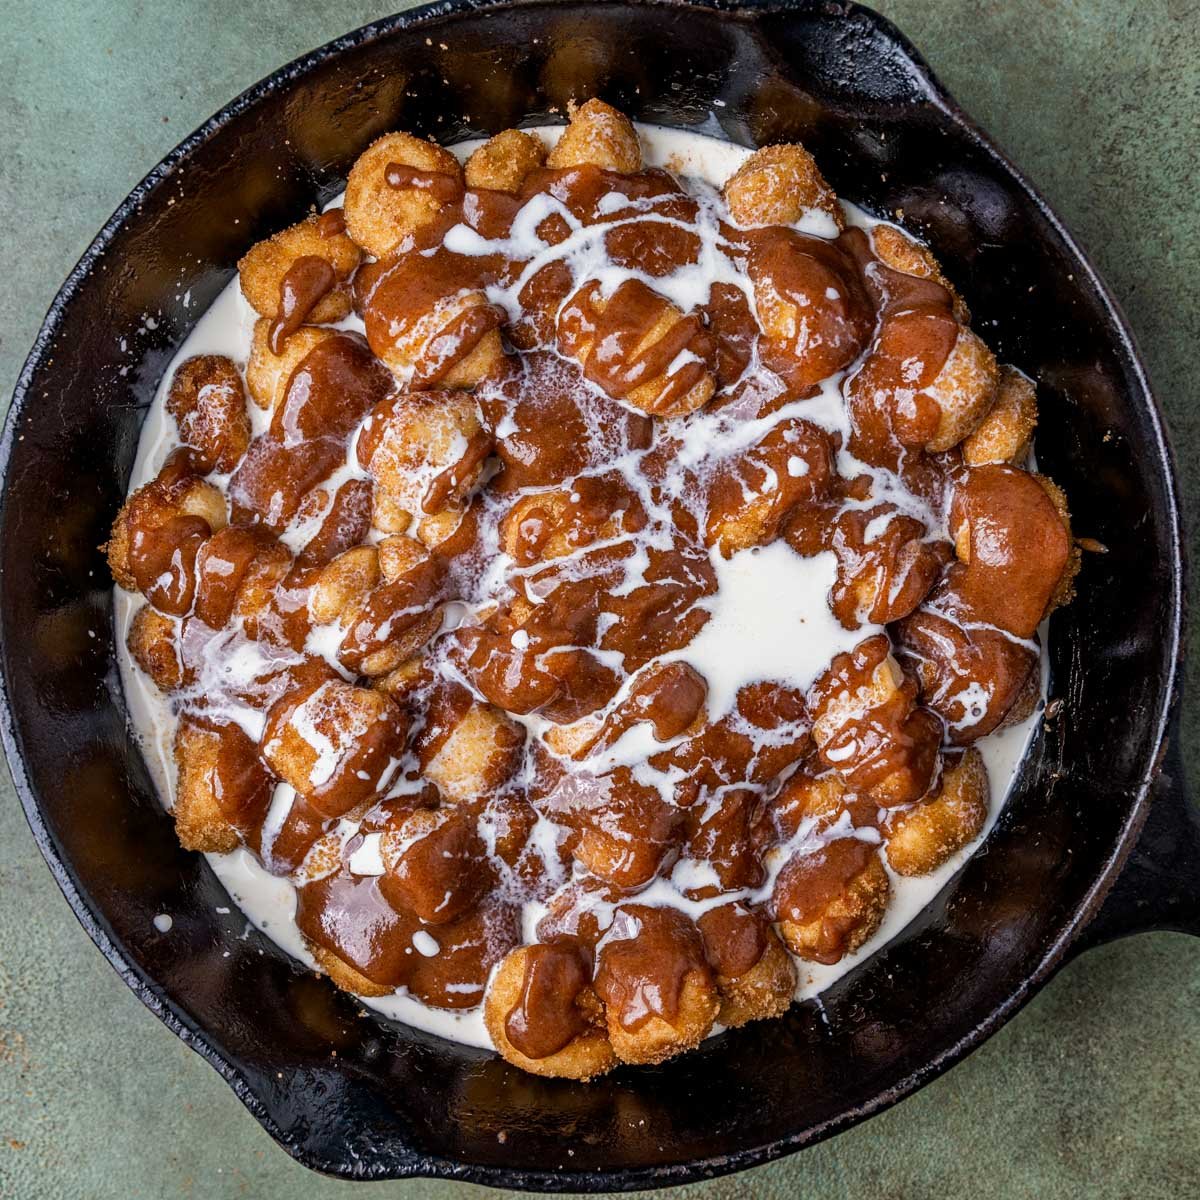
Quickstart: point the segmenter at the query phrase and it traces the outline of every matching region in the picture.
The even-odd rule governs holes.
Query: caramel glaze
[[[390,988],[404,987],[419,1000],[439,1008],[458,1009],[475,1007],[481,1002],[491,962],[495,960],[496,946],[513,945],[518,935],[516,912],[511,906],[491,896],[461,918],[431,931],[438,951],[428,956],[414,946],[413,936],[424,928],[416,915],[393,906],[382,895],[378,880],[339,872],[298,888],[297,926],[312,942],[345,960],[373,983]]]
[[[326,258],[311,255],[297,257],[281,280],[278,313],[270,325],[268,339],[272,352],[278,355],[282,352],[284,342],[304,324],[309,315],[323,297],[336,286],[335,270]],[[322,228],[320,236],[328,236]]]
[[[362,716],[353,705],[354,694],[337,681],[318,679],[306,686],[289,691],[268,709],[262,743],[268,762],[276,746],[306,766],[309,784],[304,793],[307,805],[325,818],[336,819],[375,795],[378,781],[389,759],[399,757],[408,734],[408,722],[398,707],[378,697],[378,707]],[[304,760],[304,754],[317,760],[311,767]],[[288,739],[300,746],[287,746]]]
[[[770,300],[765,305],[760,298],[759,308],[768,325],[762,348],[763,362],[783,379],[792,395],[807,395],[822,380],[851,364],[863,351],[874,325],[874,313],[852,259],[839,242],[830,243],[780,227],[756,231],[749,240],[748,271],[758,290]],[[795,318],[783,317],[789,310],[798,314]]]
[[[187,715],[180,724],[185,736],[201,736],[214,752],[206,757],[205,780],[223,815],[231,824],[251,837],[255,836],[265,815],[273,787],[270,775],[258,752],[258,746],[238,726],[225,722],[216,722],[197,715]]]
[[[925,454],[938,406],[924,393],[952,353],[958,328],[946,288],[883,266],[860,228],[823,240],[787,228],[739,229],[657,169],[624,176],[590,167],[533,171],[518,196],[464,187],[459,177],[389,163],[386,183],[432,195],[442,215],[352,279],[367,338],[335,332],[296,365],[267,431],[255,438],[228,482],[231,525],[218,531],[171,506],[202,469],[181,451],[128,509],[129,563],[138,591],[176,623],[183,682],[175,707],[220,743],[213,786],[225,813],[267,865],[299,882],[297,924],[309,940],[373,982],[448,1009],[479,1004],[492,966],[521,940],[520,906],[531,899],[545,906],[505,1034],[530,1059],[556,1054],[586,1027],[578,999],[589,984],[625,1030],[679,1019],[685,981],[742,976],[764,955],[770,918],[823,925],[816,957],[834,962],[850,930],[827,910],[877,851],[870,843],[771,807],[781,781],[794,770],[837,772],[853,828],[887,828],[890,814],[936,789],[940,746],[973,741],[1003,720],[1035,667],[1033,634],[1071,550],[1052,503],[1034,478],[1010,467],[962,468],[957,452]],[[808,691],[765,680],[742,687],[730,712],[710,714],[708,681],[680,656],[705,625],[717,583],[710,549],[778,538],[803,556],[834,550],[839,567],[830,607],[846,630],[871,627],[853,651],[837,655]],[[483,429],[425,491],[413,530],[431,547],[345,612],[335,655],[313,651],[308,595],[323,566],[370,535],[373,454],[400,389],[434,389],[498,329],[505,353],[473,391]],[[509,722],[491,735],[495,777],[452,804],[423,778],[483,704],[548,723],[566,740],[558,751]],[[601,223],[607,262],[639,273],[608,292],[555,256],[540,265],[507,250],[524,211],[548,247]],[[300,258],[285,275],[270,344],[278,351],[335,281],[324,259]],[[675,310],[649,285],[699,262],[708,237],[747,285],[719,282],[692,312]],[[408,637],[420,659],[402,687],[372,692],[371,721],[347,739],[368,687],[367,664]],[[846,370],[847,435],[778,412]],[[636,893],[683,858],[711,870],[681,890],[702,915],[636,902]],[[657,744],[646,765],[672,780],[669,796],[625,764],[595,766],[631,729],[649,724]],[[690,464],[687,422],[702,418],[739,450]],[[374,837],[385,850],[383,875],[353,873],[348,860]],[[267,815],[273,761],[296,782],[290,806]],[[716,392],[704,413],[664,422],[708,378]],[[483,253],[457,253],[444,243],[453,227],[487,240]],[[487,573],[501,544],[512,566],[499,584]],[[465,600],[468,618],[442,627],[442,606]],[[753,444],[736,442],[742,421],[769,424]],[[337,209],[319,218],[322,237],[345,229]],[[343,817],[356,832],[326,855]],[[863,469],[840,474],[838,454],[848,450]],[[894,481],[887,497],[874,497],[877,471]],[[977,682],[987,697],[982,707],[963,698]],[[959,562],[944,527],[970,552]],[[458,497],[482,466],[484,485]],[[654,394],[637,412],[620,400]],[[746,495],[759,504],[747,533]],[[330,482],[347,461],[358,473]]]
[[[751,970],[761,959],[768,945],[768,923],[762,913],[753,911],[738,903],[729,903],[710,909],[700,916],[697,923],[702,938],[706,958],[715,973],[725,978],[737,978]]]
[[[317,219],[317,233],[323,238],[332,238],[343,234],[346,228],[344,216],[344,211],[340,208],[332,208],[321,214]]]
[[[558,341],[565,354],[576,355],[582,345],[595,346],[587,359],[584,376],[611,396],[622,399],[647,380],[657,379],[678,356],[688,354],[691,360],[672,374],[655,399],[653,414],[672,417],[684,411],[679,404],[704,379],[716,348],[699,312],[675,320],[666,333],[648,346],[643,346],[646,331],[662,316],[664,300],[648,286],[635,279],[621,284],[611,296],[605,297],[599,284],[588,284],[568,299],[558,317]]]
[[[437,171],[424,171],[404,164],[392,162],[385,167],[385,180],[388,186],[398,189],[416,188],[428,194],[441,205],[453,205],[463,198],[462,180],[459,176]]]
[[[999,726],[1036,670],[1038,654],[1034,636],[1072,553],[1069,538],[1051,498],[1032,475],[1005,465],[988,465],[959,473],[955,481],[949,523],[969,544],[969,561],[952,564],[921,608],[898,625],[900,653],[913,663],[922,684],[927,705],[943,720],[950,744],[967,744]],[[970,690],[972,682],[982,685],[982,698]]]
[[[132,570],[139,589],[159,611],[172,615],[183,615],[191,608],[195,594],[195,570],[197,556],[211,532],[208,522],[201,517],[179,516],[171,518],[155,529],[138,529],[133,538],[130,557]]]
[[[562,1049],[588,1027],[587,1017],[576,1002],[580,994],[591,982],[592,972],[590,956],[580,944],[569,939],[529,946],[518,1001],[505,1020],[505,1035],[517,1051],[532,1059],[546,1058]]]
[[[886,806],[909,804],[923,796],[933,782],[943,729],[934,714],[917,705],[917,681],[906,674],[888,694],[861,701],[852,709],[831,715],[828,711],[839,696],[864,696],[887,667],[885,662],[892,648],[888,636],[881,634],[861,642],[853,651],[836,655],[827,671],[817,680],[809,694],[809,704],[820,720],[831,722],[819,750],[827,766],[835,767],[850,790],[870,795]]]
[[[610,1014],[614,1014],[624,1030],[637,1031],[655,1017],[673,1025],[679,1020],[682,994],[686,980],[693,975],[708,983],[712,971],[705,956],[703,940],[693,921],[675,909],[631,904],[620,907],[599,949],[595,988]]]
[[[845,952],[847,939],[856,922],[856,917],[828,912],[832,902],[844,894],[851,881],[863,872],[878,851],[871,845],[852,836],[830,841],[814,853],[794,856],[785,866],[776,881],[775,908],[777,919],[805,925],[818,920],[821,925],[813,958],[822,963],[835,963]]]
[[[392,868],[381,880],[380,887],[385,897],[396,907],[410,910],[428,925],[439,926],[462,916],[489,887],[493,880],[486,862],[486,847],[478,833],[476,815],[467,808],[439,809],[431,829],[416,837],[397,858]]]
[[[864,362],[847,383],[846,393],[854,428],[850,447],[862,461],[900,471],[905,447],[920,447],[930,440],[938,422],[938,406],[923,390],[933,383],[954,348],[959,332],[950,292],[936,281],[898,272],[875,259],[865,231],[850,228],[837,240],[860,267],[860,277],[876,311],[875,337]],[[910,400],[897,406],[890,401],[900,391]]]
[[[159,612],[175,616],[186,614],[194,603],[196,559],[205,540],[213,532],[205,518],[176,513],[177,498],[193,480],[194,459],[190,450],[184,446],[171,454],[156,478],[143,494],[142,511],[130,514],[129,545],[129,567],[137,588]]]
[[[348,438],[371,408],[392,389],[391,378],[358,335],[340,333],[321,342],[302,360],[291,376],[283,402],[274,413],[268,431],[254,438],[228,486],[235,522],[261,525],[275,533],[283,530],[295,516],[303,499],[344,461]]]
[[[326,565],[339,555],[362,542],[370,531],[372,490],[370,481],[365,479],[351,479],[339,486],[331,497],[325,489],[319,488],[309,493],[297,514],[298,518],[303,519],[309,515],[303,510],[306,504],[321,514],[321,522],[316,532],[303,548],[297,558],[297,566],[304,568],[320,567]]]

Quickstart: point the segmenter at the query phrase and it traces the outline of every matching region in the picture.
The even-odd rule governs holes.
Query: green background
[[[789,1160],[689,1189],[695,1200],[732,1196],[866,1197],[1187,1196],[1200,1192],[1200,944],[1180,935],[1156,933],[1095,950],[1063,971],[1015,1021],[952,1072],[883,1116]],[[1129,314],[1172,428],[1189,515],[1200,497],[1200,451],[1194,364],[1200,321],[1200,207],[1197,203],[1200,4],[1185,0],[1004,0],[898,0],[877,5],[912,38],[953,93],[1030,175],[1089,250]],[[0,1197],[162,1198],[267,1196],[292,1187],[300,1197],[448,1198],[482,1190],[434,1181],[349,1186],[310,1175],[274,1146],[215,1073],[140,1006],[80,930],[35,850],[6,775],[0,772]],[[6,399],[55,289],[111,211],[164,153],[227,100],[288,59],[390,10],[362,2],[0,0],[0,397]],[[1185,712],[1185,741],[1193,743],[1198,707]]]

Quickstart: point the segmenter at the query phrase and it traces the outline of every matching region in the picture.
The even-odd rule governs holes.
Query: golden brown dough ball
[[[843,218],[835,195],[821,174],[811,154],[798,144],[781,144],[762,148],[752,154],[726,182],[724,192],[731,215],[741,226],[788,225],[798,222],[809,212],[816,210],[826,213],[839,229],[843,228]]]
[[[339,680],[329,680],[281,697],[268,711],[261,744],[263,757],[278,776],[288,783],[322,816],[335,818],[377,795],[393,776],[404,748],[408,723],[402,711],[381,691],[352,686]]]
[[[617,1057],[628,1063],[655,1064],[698,1046],[711,1029],[721,1005],[716,984],[704,954],[702,941],[694,923],[678,910],[630,904],[617,909],[612,927],[600,947],[594,987],[604,1004],[609,1038]]]
[[[967,630],[930,607],[921,607],[897,626],[897,637],[920,682],[923,701],[944,722],[944,740],[955,745],[966,745],[995,730],[1021,702],[1027,715],[1036,701],[1041,681],[1036,650],[1011,637],[992,618],[1010,619],[1012,609],[985,614],[985,624],[969,621]],[[933,603],[939,603],[944,595],[955,607],[963,602],[962,586],[940,586]],[[951,566],[948,574],[960,576],[954,583],[962,584],[962,569]],[[969,687],[972,681],[987,683],[981,691]],[[1042,610],[1031,610],[1034,628]]]
[[[493,794],[509,781],[517,767],[524,740],[524,731],[499,708],[472,699],[464,706],[457,690],[453,696],[437,695],[430,703],[426,728],[418,738],[416,748],[424,778],[435,784],[450,802],[467,802]]]
[[[352,300],[347,282],[361,260],[360,248],[344,233],[323,237],[318,216],[312,216],[253,246],[238,263],[241,291],[248,302],[264,318],[275,318],[279,312],[282,282],[289,271],[300,258],[320,258],[329,264],[335,281],[333,287],[313,305],[304,318],[307,323],[321,324],[339,321],[351,312]]]
[[[340,553],[362,542],[369,535],[372,484],[368,478],[350,478],[335,487],[329,484],[315,487],[301,500],[293,520],[293,525],[317,526],[297,556],[298,565],[305,570],[324,566]]]
[[[820,763],[811,763],[803,766],[792,775],[771,803],[771,811],[778,830],[785,839],[795,834],[806,819],[816,819],[818,828],[823,828],[835,822],[846,807],[847,791],[844,783],[835,770],[823,769]]]
[[[849,790],[868,794],[883,807],[907,804],[924,795],[933,779],[942,732],[941,723],[927,709],[916,707],[917,680],[903,669],[891,653],[887,635],[876,635],[858,644],[851,652],[839,654],[809,692],[809,705],[814,719],[812,737],[824,764],[838,771]]]
[[[812,423],[794,418],[774,424],[759,441],[734,458],[719,463],[708,486],[705,544],[717,546],[724,557],[731,557],[736,551],[773,541],[787,515],[797,507],[827,495],[833,471],[832,444],[828,435]]]
[[[547,945],[519,947],[509,953],[494,973],[485,999],[484,1020],[495,1047],[505,1060],[532,1074],[586,1081],[609,1071],[619,1063],[605,1030],[602,1007],[587,978],[586,965],[573,966],[573,950]],[[518,1051],[510,1037],[511,1034],[537,1057]],[[565,1036],[569,1039],[553,1049]]]
[[[572,554],[598,542],[611,542],[642,529],[646,523],[645,511],[636,493],[617,472],[601,476],[578,476],[569,486],[525,494],[516,500],[500,524],[500,549],[523,566]]]
[[[793,954],[804,960],[830,964],[855,951],[878,929],[887,906],[890,889],[889,878],[875,847],[852,838],[843,838],[828,843],[821,849],[791,858],[777,878],[772,901],[782,937]]]
[[[438,631],[442,621],[441,591],[444,563],[431,555],[419,541],[397,534],[375,546],[381,582],[367,594],[342,623],[346,631],[338,651],[340,662],[355,672],[373,677],[386,675],[417,654]]]
[[[721,1002],[717,1021],[730,1029],[752,1021],[781,1015],[791,1005],[796,985],[796,973],[794,965],[778,936],[762,916],[735,902],[709,909],[698,920],[707,958],[714,972]]]
[[[149,605],[144,605],[134,614],[128,630],[127,645],[132,656],[144,673],[148,675],[161,691],[172,692],[183,684],[184,670],[179,655],[178,632],[175,620],[159,612]]]
[[[956,484],[952,499],[949,524],[958,558],[967,570],[960,572],[956,587],[965,597],[976,620],[996,626],[1021,638],[1031,638],[1042,620],[1073,595],[1073,579],[1079,567],[1080,553],[1072,538],[1065,495],[1050,479],[1004,464],[988,464],[965,471]]]
[[[478,542],[478,522],[479,512],[476,505],[470,504],[462,508],[447,508],[438,513],[423,516],[417,524],[416,535],[428,550],[438,549],[444,556],[451,557],[463,552],[469,553]]]
[[[653,416],[672,417],[694,412],[710,400],[717,386],[711,363],[715,350],[713,340],[696,314],[687,314],[636,278],[621,284],[608,296],[597,281],[587,283],[563,304],[556,327],[559,351],[581,364],[585,376],[612,396]],[[669,355],[662,353],[662,347],[670,347]],[[622,348],[614,355],[613,345]]]
[[[367,339],[372,351],[405,386],[413,389],[438,387],[470,389],[486,379],[502,374],[507,364],[499,329],[503,319],[502,312],[489,302],[482,289],[456,289],[431,298],[425,279],[429,268],[425,259],[414,251],[387,268],[362,308]],[[420,305],[414,302],[415,295],[421,297]]]
[[[478,831],[474,814],[459,807],[443,807],[436,809],[420,808],[395,818],[380,838],[380,853],[386,870],[379,886],[384,897],[397,909],[412,912],[423,922],[433,925],[445,924],[462,916],[494,881],[486,860],[487,849]]]
[[[537,137],[516,129],[508,129],[494,136],[472,153],[464,167],[466,185],[473,189],[486,189],[515,193],[519,192],[527,177],[543,165],[546,157],[545,147]]]
[[[1036,391],[1033,382],[1013,367],[1005,365],[999,368],[999,381],[995,401],[991,409],[976,428],[962,443],[963,459],[970,467],[999,462],[1021,467],[1027,457],[1038,418]]]
[[[604,715],[600,713],[589,714],[569,724],[554,725],[543,732],[543,740],[558,756],[578,759],[613,745],[634,725],[648,721],[653,727],[656,740],[661,743],[688,734],[699,734],[706,725],[707,680],[686,662],[674,661],[664,665],[654,663],[638,672],[623,698]]]
[[[425,599],[416,582],[428,572],[438,573],[440,561],[433,558],[425,545],[418,540],[402,535],[393,535],[377,544],[379,567],[383,582],[379,592],[385,596],[392,590],[399,589],[402,606],[407,607],[407,599],[412,598],[414,605],[425,604],[425,611],[419,615],[409,614],[407,619],[395,628],[385,650],[368,656],[359,665],[363,672],[372,676],[389,673],[416,654],[440,629],[442,622],[442,605],[435,597]]]
[[[609,1038],[617,1055],[624,1062],[638,1064],[655,1064],[697,1047],[710,1032],[720,1009],[720,1000],[713,982],[697,974],[689,974],[683,982],[676,1015],[669,1019],[655,1016],[637,1029],[627,1029],[610,1017],[608,1023]]]
[[[949,309],[932,303],[921,306],[893,307],[884,310],[873,345],[861,367],[848,381],[846,392],[856,427],[874,441],[893,437],[904,446],[941,454],[971,435],[993,406],[1000,374],[994,355],[974,332],[954,319]]]
[[[371,144],[356,161],[349,174],[343,205],[346,225],[351,238],[372,256],[382,258],[423,227],[436,220],[445,207],[461,196],[462,170],[454,156],[436,144],[401,131],[384,135]],[[418,182],[433,186],[393,186],[387,181],[388,169],[392,164],[419,172]]]
[[[486,380],[496,377],[504,371],[506,360],[499,328],[492,328],[437,381],[444,387],[470,389]],[[487,304],[486,297],[481,293],[469,293],[450,302],[449,310],[457,316],[471,306],[482,306]]]
[[[270,778],[260,759],[254,742],[237,726],[183,716],[177,726],[173,749],[178,774],[174,810],[177,834],[184,848],[204,852],[229,853],[240,843],[239,829],[251,828],[265,814],[272,792]]]
[[[393,670],[373,680],[372,685],[403,706],[413,700],[417,693],[431,682],[431,677],[426,659],[419,657],[414,657],[402,663]]]
[[[941,285],[950,293],[955,317],[964,325],[970,322],[970,311],[953,286],[944,275],[939,264],[930,249],[895,226],[881,224],[874,227],[871,234],[872,246],[877,257],[887,266],[902,273],[929,279]]]
[[[1035,478],[1049,497],[1063,523],[1070,548],[1066,567],[1048,603],[1042,619],[1046,619],[1056,609],[1069,603],[1075,595],[1074,581],[1081,567],[1082,555],[1080,547],[1072,535],[1070,515],[1066,496],[1062,489],[1048,477],[1040,474],[1034,474]]]
[[[184,460],[168,460],[156,478],[133,493],[117,513],[106,549],[109,568],[118,585],[129,591],[139,591],[139,573],[143,587],[149,587],[157,573],[144,548],[136,551],[135,543],[142,544],[150,536],[164,530],[167,539],[179,518],[195,518],[206,523],[210,532],[215,532],[227,525],[226,499],[218,488],[190,473]],[[179,596],[180,604],[171,608],[179,616],[190,607],[191,590],[186,588],[186,595]],[[174,556],[171,547],[164,546],[164,556],[168,559]],[[148,590],[147,595],[157,607],[164,608]],[[192,549],[192,563],[198,545]]]
[[[859,719],[862,715],[890,703],[904,684],[904,672],[895,657],[881,643],[877,653],[871,655],[869,662],[864,659],[861,671],[845,672],[845,677],[837,681],[841,686],[835,688],[829,701],[817,703],[814,709],[814,741],[820,750],[846,721]]]
[[[284,340],[281,354],[277,355],[270,348],[270,322],[264,318],[255,322],[251,350],[246,369],[246,384],[251,397],[259,408],[271,412],[281,405],[293,374],[299,365],[319,343],[337,334],[332,329],[303,326]]]
[[[392,994],[396,988],[375,983],[335,953],[309,940],[308,948],[320,970],[338,987],[353,994],[369,997],[380,997]]]
[[[577,506],[572,504],[569,493],[562,491],[547,491],[540,493],[532,493],[518,498],[499,525],[500,550],[519,563],[529,565],[571,554],[588,543],[579,539],[575,521]],[[620,515],[611,515],[590,540],[613,537],[620,529]]]
[[[560,140],[547,156],[546,165],[556,170],[589,165],[620,173],[638,172],[642,166],[641,148],[635,128],[624,114],[598,99],[591,99],[581,106],[569,105],[570,121]]]
[[[760,960],[744,974],[732,978],[716,977],[721,1000],[717,1021],[728,1028],[735,1028],[750,1022],[780,1016],[788,1010],[794,997],[797,977],[795,967],[784,946],[774,931],[769,931],[767,946]]]
[[[233,609],[233,617],[241,619],[246,635],[254,640],[287,640],[281,616],[276,606],[277,588],[284,580],[293,565],[292,555],[282,543],[271,539],[263,544],[248,565],[236,592]]]
[[[886,854],[890,866],[901,875],[910,876],[928,874],[944,864],[959,850],[977,837],[987,818],[989,791],[987,771],[978,750],[971,748],[956,759],[945,760],[940,790],[920,801],[912,808],[894,815],[886,840]]]
[[[813,395],[823,380],[852,364],[869,345],[877,317],[857,269],[839,244],[804,235],[790,228],[776,226],[759,232],[751,246],[746,265],[753,285],[754,312],[762,334],[758,347],[764,365],[780,376],[791,398]]]
[[[682,831],[682,811],[662,796],[657,788],[638,782],[629,766],[619,766],[582,787],[569,802],[569,810],[559,818],[578,832],[569,852],[583,872],[617,888],[631,891],[649,884],[659,872],[665,858],[678,848]]]
[[[347,550],[324,567],[308,593],[308,610],[315,624],[326,624],[344,619],[352,615],[380,580],[379,555],[376,547],[363,545]]]
[[[277,604],[280,597],[277,589],[293,565],[292,555],[285,546],[260,527],[227,526],[206,542],[197,559],[197,584],[194,614],[212,629],[223,629],[235,615],[243,621],[246,637],[293,643],[299,634],[294,623],[288,620],[287,603],[282,610]]]
[[[374,409],[357,441],[358,462],[374,479],[372,524],[385,532],[404,534],[415,518],[460,506],[479,478],[493,441],[482,425],[477,404],[470,395],[458,390],[401,393],[388,398]]]
[[[176,832],[182,848],[203,853],[227,854],[237,849],[241,842],[240,834],[222,814],[211,791],[187,781],[181,772],[174,814]]]
[[[915,610],[933,588],[953,554],[948,542],[929,538],[925,525],[887,501],[867,508],[844,509],[829,526],[824,512],[800,511],[789,523],[786,533],[791,546],[802,555],[817,553],[831,545],[838,557],[838,578],[830,594],[831,610],[846,629],[858,629],[864,621],[885,625],[901,620]]]
[[[218,355],[203,355],[190,358],[180,365],[173,376],[166,402],[167,410],[176,421],[183,443],[194,449],[193,462],[201,470],[228,473],[234,469],[249,444],[251,432],[242,377],[235,364],[228,358]]]
[[[405,576],[421,563],[430,559],[428,548],[416,539],[400,534],[396,534],[379,542],[376,547],[380,575],[385,582],[392,583]]]
[[[942,452],[952,448],[973,432],[986,415],[994,402],[999,378],[999,370],[994,355],[982,340],[966,326],[962,326],[952,351],[932,384],[923,390],[938,404],[939,415],[936,431],[924,447],[931,452]]]

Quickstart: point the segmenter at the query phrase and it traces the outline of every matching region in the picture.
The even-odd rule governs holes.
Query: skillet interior
[[[219,1067],[258,1118],[303,1162],[360,1177],[429,1172],[511,1185],[601,1190],[681,1181],[740,1167],[822,1136],[910,1090],[974,1044],[1051,970],[1122,843],[1153,764],[1173,680],[1179,598],[1177,519],[1162,432],[1131,348],[1101,289],[1043,205],[969,127],[956,121],[905,46],[878,18],[831,3],[727,13],[700,5],[596,4],[437,7],[446,23],[430,30],[412,13],[348,37],[256,87],[187,143],[122,208],[63,291],[21,380],[6,433],[0,621],[8,702],[5,735],[35,833],[83,923],[142,998]],[[623,1071],[587,1087],[527,1078],[494,1059],[365,1017],[323,981],[301,974],[269,943],[212,910],[229,900],[199,857],[181,851],[126,732],[113,656],[108,574],[98,550],[125,490],[143,412],[173,348],[227,280],[245,247],[339,190],[346,168],[371,137],[398,125],[447,140],[546,118],[570,96],[598,93],[642,119],[712,131],[748,145],[798,138],[812,148],[837,191],[928,235],[995,349],[1042,382],[1038,459],[1070,494],[1078,530],[1105,542],[1110,554],[1089,560],[1077,601],[1053,620],[1051,694],[1065,701],[1025,766],[1019,791],[989,842],[912,931],[839,985],[824,1007],[797,1007],[785,1020],[728,1034],[661,1068]],[[169,939],[155,933],[151,918],[166,910],[176,921]]]

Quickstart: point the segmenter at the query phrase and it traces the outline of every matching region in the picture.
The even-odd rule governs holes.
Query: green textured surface
[[[690,1189],[689,1196],[922,1197],[1175,1197],[1200,1191],[1200,943],[1160,933],[1105,947],[1072,964],[1009,1026],[950,1074],[879,1118],[795,1158]],[[1173,430],[1190,515],[1200,498],[1200,443],[1192,363],[1200,318],[1200,208],[1197,204],[1200,4],[1183,0],[1006,0],[899,0],[878,6],[912,37],[950,89],[1028,172],[1085,244],[1128,311]],[[0,771],[0,1197],[156,1198],[266,1196],[290,1187],[305,1196],[449,1198],[479,1189],[439,1182],[347,1186],[310,1175],[276,1148],[216,1075],[139,1005],[80,930],[38,856],[6,776]],[[388,10],[355,1],[295,4],[286,0],[0,1],[0,262],[0,396],[6,400],[51,296],[91,237],[132,186],[177,141],[236,93],[295,56]],[[1185,742],[1192,743],[1200,706],[1185,711]]]

